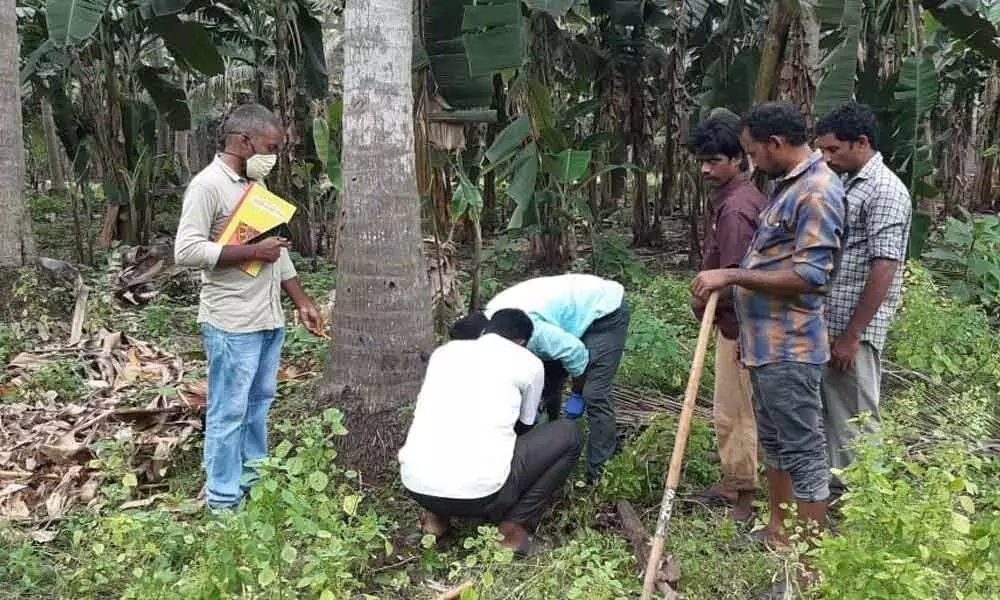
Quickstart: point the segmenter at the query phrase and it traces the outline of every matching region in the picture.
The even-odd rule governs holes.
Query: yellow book
[[[226,245],[243,245],[262,233],[289,222],[296,211],[296,207],[257,183],[253,183],[248,186],[216,242]],[[257,277],[262,267],[262,262],[254,261],[241,265],[241,269],[250,276]]]

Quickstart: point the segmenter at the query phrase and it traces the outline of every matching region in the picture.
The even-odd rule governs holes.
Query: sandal
[[[712,488],[695,493],[694,496],[702,501],[710,507],[719,508],[727,507],[733,504],[724,494],[713,488]]]

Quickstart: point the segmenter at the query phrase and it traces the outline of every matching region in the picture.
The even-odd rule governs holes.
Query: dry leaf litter
[[[11,377],[0,391],[0,491],[0,519],[41,522],[59,519],[72,507],[94,503],[103,475],[92,462],[97,442],[111,440],[122,442],[134,453],[128,462],[139,486],[154,486],[166,476],[170,454],[202,429],[199,415],[204,405],[207,391],[204,380],[186,381],[184,364],[179,357],[119,332],[102,332],[71,345],[54,345],[16,355],[6,368]],[[30,383],[32,375],[50,364],[71,360],[86,372],[83,397],[66,399],[50,389],[37,394],[20,394]],[[135,398],[144,398],[137,406]],[[134,506],[147,501],[136,500]]]

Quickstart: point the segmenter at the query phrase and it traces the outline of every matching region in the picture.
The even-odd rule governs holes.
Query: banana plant
[[[313,142],[317,158],[323,167],[325,180],[323,186],[333,190],[339,195],[343,189],[341,163],[341,132],[343,112],[343,101],[336,101],[329,104],[326,111],[326,116],[318,116],[314,118],[312,128]]]
[[[815,12],[824,34],[820,46],[830,47],[819,66],[822,75],[817,87],[814,101],[813,114],[818,120],[838,106],[854,99],[862,26],[862,12],[861,0],[821,0],[816,6]]]
[[[595,151],[608,141],[608,135],[598,134],[580,140],[575,137],[572,124],[554,110],[549,92],[538,81],[528,80],[523,85],[525,100],[528,110],[501,131],[485,154],[485,165],[482,171],[497,170],[498,179],[506,183],[505,192],[514,202],[515,208],[508,224],[508,230],[531,232],[543,250],[545,262],[555,263],[573,258],[575,247],[574,227],[582,222],[593,237],[596,218],[588,203],[585,191],[588,185],[603,174],[619,169],[635,169],[632,165],[595,165]],[[564,113],[573,115],[581,107],[569,106]],[[585,100],[581,105],[593,103]]]

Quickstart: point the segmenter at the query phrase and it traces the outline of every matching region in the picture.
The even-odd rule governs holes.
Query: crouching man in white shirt
[[[524,347],[534,331],[531,319],[522,310],[506,309],[494,313],[480,339],[454,340],[436,349],[430,359],[405,446],[399,451],[402,483],[412,497],[427,511],[423,523],[424,532],[442,536],[448,531],[451,518],[480,518],[497,525],[504,537],[502,544],[523,555],[531,551],[531,532],[550,498],[562,488],[578,460],[581,449],[581,433],[575,422],[563,419],[534,427],[544,383],[544,369],[541,360]]]

